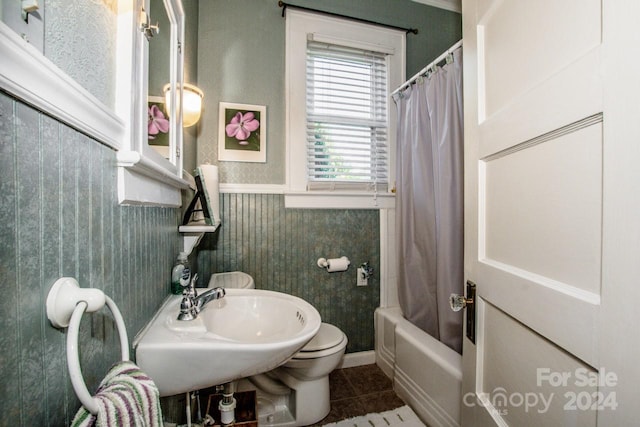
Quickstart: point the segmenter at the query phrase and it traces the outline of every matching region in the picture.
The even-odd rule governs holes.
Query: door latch
[[[140,12],[139,19],[140,31],[143,32],[147,39],[150,40],[151,38],[159,33],[159,27],[157,21],[155,25],[150,24],[150,17],[143,8]]]
[[[466,336],[470,339],[472,343],[475,343],[475,325],[476,311],[475,307],[476,291],[476,285],[472,281],[468,280],[466,284],[466,298],[464,295],[452,294],[451,295],[449,300],[451,309],[455,312],[459,311],[464,308],[466,309]]]

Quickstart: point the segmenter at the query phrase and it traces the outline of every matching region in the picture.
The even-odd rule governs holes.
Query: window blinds
[[[387,105],[388,101],[387,78],[387,66],[385,54],[309,40],[307,45],[306,122],[308,189],[385,190],[388,182]]]

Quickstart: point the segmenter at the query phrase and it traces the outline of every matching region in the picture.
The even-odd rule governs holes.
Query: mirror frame
[[[182,116],[180,112],[184,67],[183,51],[185,28],[183,4],[181,0],[164,0],[164,4],[170,24],[170,65],[171,109],[169,113],[169,123],[170,157],[166,160],[148,144],[147,122],[148,118],[148,95],[149,41],[144,33],[143,11],[150,10],[149,0],[135,0],[133,9],[120,14],[118,26],[119,52],[121,46],[133,46],[132,53],[128,58],[126,66],[118,66],[118,92],[116,98],[116,108],[123,117],[130,117],[129,124],[122,150],[118,152],[118,195],[120,204],[144,204],[168,206],[181,206],[180,190],[189,187],[188,182],[183,179],[182,158]],[[152,14],[148,22],[154,22]]]

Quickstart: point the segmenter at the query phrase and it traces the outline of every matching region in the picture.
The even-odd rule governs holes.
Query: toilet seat
[[[340,329],[333,325],[325,323],[322,323],[318,332],[310,342],[302,348],[299,352],[294,355],[292,359],[310,359],[324,357],[343,350],[347,343],[347,337]]]

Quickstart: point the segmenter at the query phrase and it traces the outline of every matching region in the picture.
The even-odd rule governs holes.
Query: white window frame
[[[395,204],[394,194],[390,191],[384,192],[358,191],[307,191],[306,110],[306,45],[310,33],[316,39],[320,37],[333,43],[353,47],[370,49],[388,53],[388,86],[390,90],[401,85],[405,79],[405,56],[406,34],[401,31],[302,11],[287,9],[286,30],[286,174],[285,206],[293,208],[317,208],[372,209],[393,208]],[[390,102],[389,96],[388,116],[389,189],[394,188],[395,162],[396,110]]]

